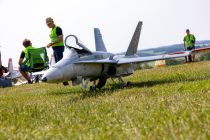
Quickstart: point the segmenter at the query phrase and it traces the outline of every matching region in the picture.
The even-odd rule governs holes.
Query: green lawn
[[[136,71],[135,74],[125,78],[126,81],[132,81],[133,85],[128,88],[121,89],[110,80],[105,87],[93,94],[88,92],[83,93],[80,86],[72,87],[65,87],[60,84],[42,84],[24,85],[16,87],[0,89],[0,139],[91,139],[168,139],[210,139],[210,62],[198,62],[196,63],[179,65],[175,66]]]

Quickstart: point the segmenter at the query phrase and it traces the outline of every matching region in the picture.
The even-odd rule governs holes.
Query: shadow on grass
[[[75,96],[71,97],[70,102],[76,102],[79,100],[81,100],[87,98],[96,98],[100,96],[108,96],[120,90],[132,88],[136,87],[140,88],[151,87],[157,85],[161,85],[170,83],[183,82],[189,82],[202,80],[207,79],[209,78],[207,77],[204,78],[202,77],[198,78],[180,79],[173,79],[169,78],[158,80],[152,80],[141,82],[131,82],[131,85],[127,86],[123,88],[116,83],[112,83],[108,84],[104,87],[101,89],[97,89],[93,92],[90,92],[88,87],[86,91],[82,91],[82,89],[80,88],[73,88],[73,89],[70,87],[62,89],[59,89],[48,92],[48,94],[55,95],[61,95],[65,94],[78,95],[79,93],[79,96]]]
[[[76,94],[81,93],[81,89],[79,88],[77,88],[70,86],[66,87],[62,87],[55,89],[51,88],[53,89],[48,89],[47,92],[48,95],[64,95],[66,94],[71,95],[69,94],[73,95]]]
[[[152,80],[141,82],[133,82],[131,86],[132,87],[140,87],[138,88],[145,87],[151,87],[156,85],[160,85],[172,83],[183,82],[188,82],[199,81],[209,79],[210,77],[201,77],[199,78],[195,78],[183,79],[185,78],[181,79],[182,78],[177,79],[173,79],[169,78],[158,80]]]
[[[162,84],[177,82],[178,81],[174,81],[162,80],[157,81],[153,80],[155,81],[138,82],[130,82],[132,83],[128,86],[126,86],[122,88],[119,84],[115,83],[106,85],[106,86],[101,89],[96,89],[94,92],[86,91],[81,94],[80,99],[83,99],[91,97],[95,97],[95,98],[99,96],[105,96],[113,94],[115,92],[120,91],[118,90],[128,89],[136,87],[140,88],[145,87],[151,87],[155,85]]]
[[[162,85],[171,83],[182,82],[190,82],[204,80],[209,78],[207,77],[203,78],[201,77],[202,78],[197,78],[181,79],[172,79],[168,78],[159,80],[152,80],[140,82],[131,82],[131,84],[130,85],[123,88],[118,85],[120,84],[112,83],[114,84],[109,84],[104,87],[101,89],[97,89],[96,91],[92,92],[87,91],[85,92],[81,95],[81,99],[83,99],[89,97],[95,97],[99,96],[110,95],[115,92],[120,90],[132,88],[138,87],[139,88],[151,87],[157,85]]]

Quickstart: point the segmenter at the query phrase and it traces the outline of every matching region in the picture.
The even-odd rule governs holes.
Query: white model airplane
[[[108,78],[118,78],[120,86],[126,85],[122,78],[122,77],[127,76],[133,74],[135,70],[139,67],[139,63],[150,61],[166,59],[172,58],[183,57],[189,55],[192,51],[185,51],[173,54],[168,54],[146,57],[140,57],[136,54],[138,46],[142,25],[142,22],[140,21],[137,26],[125,55],[119,55],[107,52],[106,48],[102,39],[102,37],[99,28],[94,28],[96,51],[92,53],[88,48],[83,45],[75,35],[70,35],[65,38],[66,54],[62,60],[61,60],[46,71],[42,78],[42,82],[53,83],[57,83],[67,81],[72,81],[72,84],[75,85],[82,83],[82,89],[86,89],[88,81],[93,81],[93,86],[92,84],[91,89],[102,88],[105,84]],[[99,82],[96,85],[96,80]]]

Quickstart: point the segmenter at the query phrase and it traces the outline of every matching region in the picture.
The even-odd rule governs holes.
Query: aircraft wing
[[[210,45],[209,47],[201,48],[197,48],[193,50],[192,51],[193,55],[194,54],[200,53],[198,54],[206,53],[210,52]]]
[[[113,59],[110,60],[108,57],[107,59],[93,60],[84,60],[75,62],[74,64],[82,64],[86,63],[87,64],[91,64],[95,63],[98,64],[117,64],[117,61]]]
[[[182,51],[184,52],[179,52],[167,54],[159,55],[155,56],[141,57],[136,56],[132,57],[124,57],[119,59],[117,63],[118,64],[134,63],[141,62],[145,62],[159,60],[174,58],[184,57],[189,55],[190,53],[191,55],[191,51]]]
[[[119,64],[119,65],[122,64],[130,63],[145,62],[159,60],[165,59],[176,58],[183,57],[187,56],[193,52],[189,51],[182,51],[184,52],[179,52],[167,54],[159,55],[155,56],[143,57],[136,56],[122,57],[117,60],[113,59],[108,59],[110,58],[105,59],[95,60],[83,60],[75,62],[73,63],[76,64],[85,64],[83,63],[90,64]]]

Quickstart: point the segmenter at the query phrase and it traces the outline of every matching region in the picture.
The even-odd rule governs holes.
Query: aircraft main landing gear
[[[120,88],[128,87],[131,86],[131,82],[129,80],[126,84],[124,81],[122,78],[123,77],[118,77]]]

